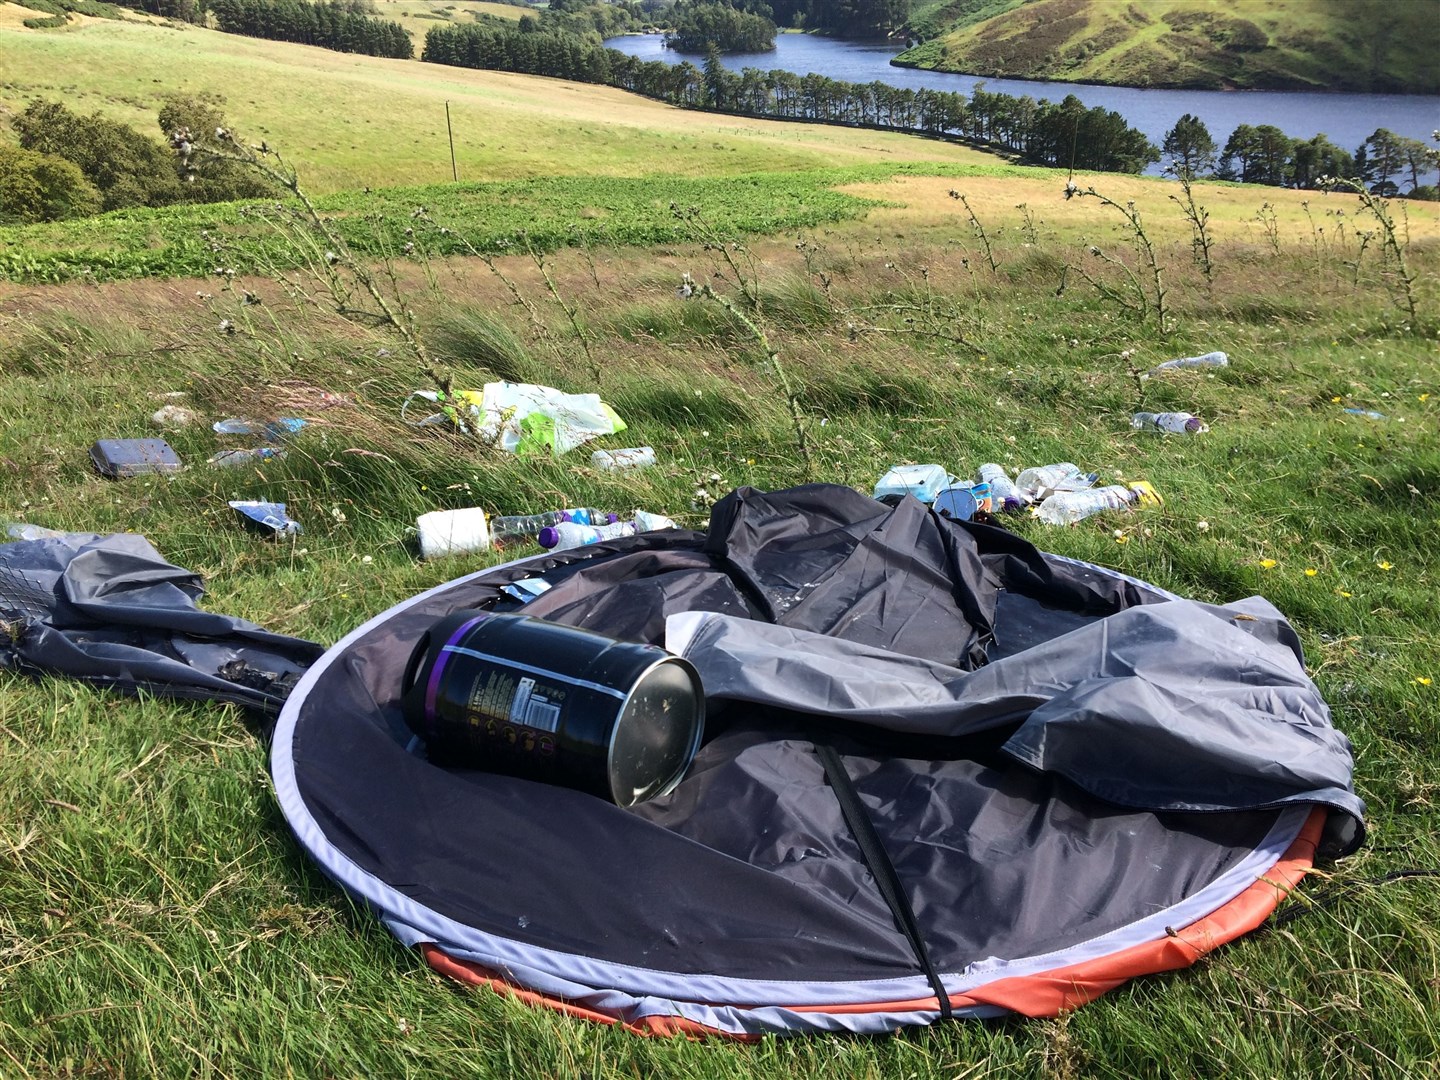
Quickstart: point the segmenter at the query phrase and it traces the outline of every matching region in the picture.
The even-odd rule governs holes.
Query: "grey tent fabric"
[[[1327,805],[1359,819],[1365,806],[1348,786],[1353,763],[1348,739],[1330,724],[1328,710],[1289,643],[1294,633],[1268,601],[1252,598],[1224,608],[1180,600],[1131,608],[970,671],[813,632],[712,613],[673,615],[667,622],[667,647],[695,663],[709,698],[763,705],[903,732],[957,738],[989,730],[1014,728],[1000,750],[1035,769],[1062,775],[1091,794],[1117,805],[1156,811],[1240,810],[1304,802]]]
[[[203,611],[195,603],[205,592],[199,575],[167,562],[144,537],[133,534],[64,533],[0,544],[0,617],[9,632],[0,641],[0,666],[26,672],[64,675],[124,691],[144,690],[158,695],[236,703],[267,716],[276,714],[297,677],[324,652],[318,643],[268,632],[245,619]]]

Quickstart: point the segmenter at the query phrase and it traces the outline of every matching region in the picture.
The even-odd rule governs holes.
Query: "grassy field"
[[[1143,4],[1124,4],[1099,0],[932,0],[915,6],[916,23],[927,27],[928,41],[903,55],[902,61],[930,69],[1017,78],[1037,78],[1145,87],[1337,90],[1440,93],[1440,77],[1432,58],[1440,47],[1440,27],[1426,3],[1388,3],[1383,0],[1278,0],[1263,4],[1232,0],[1221,4],[1202,0],[1148,0]]]
[[[0,21],[0,129],[35,96],[62,101],[79,113],[99,112],[160,138],[155,116],[167,94],[219,94],[228,120],[248,136],[282,146],[316,193],[444,181],[452,178],[445,112],[448,103],[460,179],[471,181],[581,174],[634,175],[658,172],[700,177],[913,159],[968,163],[996,160],[975,151],[938,142],[920,144],[891,133],[818,128],[814,125],[749,120],[677,109],[595,85],[342,54],[304,46],[226,35],[201,28],[94,21],[65,30],[31,31]]]
[[[37,262],[0,289],[0,521],[143,534],[170,560],[205,575],[208,608],[326,643],[415,592],[497,561],[491,553],[426,564],[415,557],[413,520],[424,511],[473,505],[506,514],[572,505],[651,509],[703,527],[705,492],[823,480],[867,490],[891,463],[936,461],[961,474],[988,460],[1016,468],[1060,459],[1157,486],[1166,506],[1052,529],[1021,515],[1006,523],[1046,549],[1105,564],[1208,602],[1264,594],[1295,622],[1312,674],[1356,749],[1356,787],[1369,804],[1370,843],[1317,875],[1282,910],[1306,914],[1225,948],[1187,972],[1136,981],[1059,1020],[951,1024],[887,1039],[766,1040],[754,1046],[645,1040],[448,984],[355,907],[298,852],[271,793],[263,735],[234,708],[109,697],[75,682],[0,675],[0,1077],[203,1076],[748,1077],[1425,1076],[1440,1056],[1440,883],[1388,874],[1440,867],[1440,625],[1435,609],[1440,543],[1440,222],[1431,203],[1393,221],[1413,282],[1409,296],[1382,251],[1383,226],[1357,198],[1206,183],[1194,189],[1210,216],[1212,275],[1201,272],[1174,184],[1138,177],[1078,176],[1082,196],[1065,199],[1063,174],[1010,167],[932,143],[810,126],[757,125],[665,109],[591,87],[375,61],[188,31],[96,24],[47,36],[0,29],[6,107],[45,86],[70,87],[72,107],[143,118],[152,77],[164,88],[213,88],[252,61],[251,91],[226,93],[231,119],[293,153],[336,224],[364,256],[397,223],[416,230],[417,256],[382,265],[381,284],[461,388],[499,377],[600,392],[632,426],[614,445],[653,444],[661,464],[631,477],[592,471],[583,451],[555,460],[516,459],[400,421],[401,402],[429,379],[393,334],[338,316],[314,261],[231,208],[125,215],[0,235],[0,256]],[[525,170],[501,153],[467,160],[500,183],[392,190],[387,182],[437,180],[397,121],[467,93],[469,107],[532,151]],[[177,392],[205,421],[166,434],[191,468],[169,479],[100,480],[86,458],[94,439],[154,435],[150,415]],[[308,417],[286,457],[252,469],[214,470],[204,460],[224,444],[208,423],[230,415]],[[797,390],[809,461],[755,333],[715,303],[675,298],[684,273],[744,303],[716,243],[727,244],[759,306],[749,309]],[[282,499],[306,532],[271,544],[240,531],[224,502],[233,498]],[[1128,427],[1134,409],[1188,409],[1212,425],[1196,437],[1144,437]],[[246,251],[285,273],[175,277],[191,255],[224,263]],[[1140,377],[1153,363],[1219,348],[1232,357],[1228,368]],[[1165,325],[1154,312],[1153,275],[1123,214],[1132,201],[1162,277]],[[102,252],[124,280],[44,283]],[[338,132],[357,115],[373,120],[353,142]],[[286,102],[316,101],[309,125]],[[137,57],[166,61],[140,77]]]

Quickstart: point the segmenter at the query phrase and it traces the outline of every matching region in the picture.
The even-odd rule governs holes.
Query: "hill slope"
[[[34,11],[0,3],[0,141],[13,141],[8,120],[36,97],[63,101],[77,113],[99,112],[159,139],[156,113],[168,94],[209,94],[219,97],[224,115],[243,135],[265,139],[285,153],[314,192],[449,181],[452,174],[447,132],[447,102],[461,180],[495,180],[582,174],[633,176],[656,172],[695,176],[788,171],[896,160],[995,162],[995,157],[956,145],[885,132],[759,120],[682,110],[612,88],[553,79],[339,53],[303,45],[246,38],[191,26],[79,19],[64,30],[27,30],[18,23]]]
[[[1215,89],[1316,89],[1361,92],[1440,93],[1440,8],[1427,0],[1149,0],[1127,3],[1120,0],[933,0],[917,6],[911,26],[928,40],[900,56],[898,63],[930,69],[983,75],[1151,87]]]

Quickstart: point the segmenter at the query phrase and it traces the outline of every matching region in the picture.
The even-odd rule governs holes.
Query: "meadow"
[[[298,852],[269,789],[264,732],[235,708],[109,696],[72,681],[0,675],[0,1076],[338,1075],[528,1077],[1420,1076],[1440,1057],[1440,880],[1406,873],[1440,868],[1440,628],[1434,604],[1440,555],[1440,222],[1432,205],[1386,206],[1411,281],[1407,290],[1376,214],[1357,197],[1198,183],[1212,261],[1207,275],[1176,183],[1137,177],[1075,176],[1009,166],[933,143],[808,126],[781,140],[737,135],[734,170],[688,125],[733,123],[614,98],[645,116],[644,137],[675,144],[661,161],[562,133],[600,127],[601,116],[565,121],[565,106],[609,91],[446,70],[479,94],[510,88],[513,124],[557,133],[530,145],[539,180],[528,182],[495,150],[496,183],[389,188],[366,147],[348,152],[334,115],[320,113],[296,161],[346,245],[337,273],[367,267],[457,389],[501,377],[600,392],[631,425],[612,445],[654,445],[660,465],[631,475],[595,472],[583,450],[557,459],[515,458],[399,417],[405,395],[432,382],[400,337],[372,319],[340,317],[316,237],[228,207],[117,216],[0,236],[11,279],[0,287],[0,519],[80,531],[136,531],[207,581],[206,607],[326,643],[412,593],[500,560],[494,552],[420,562],[412,524],[426,510],[475,505],[506,514],[571,505],[651,509],[703,528],[709,499],[742,483],[770,489],[817,479],[868,490],[889,464],[934,461],[959,474],[989,460],[1016,468],[1057,460],[1156,485],[1166,505],[1054,529],[1020,514],[1004,523],[1045,549],[1105,564],[1203,601],[1265,595],[1294,621],[1314,678],[1356,749],[1356,788],[1369,804],[1369,843],[1355,856],[1318,871],[1265,928],[1180,973],[1137,980],[1058,1020],[952,1023],[891,1038],[766,1039],[755,1046],[643,1039],[447,983],[353,905]],[[153,436],[152,412],[180,399],[204,419],[165,434],[191,468],[173,477],[102,481],[86,458],[94,439]],[[240,470],[205,466],[224,441],[208,423],[230,415],[306,417],[284,458]],[[224,503],[231,498],[282,499],[305,533],[275,544],[242,531]],[[1160,437],[1130,429],[1138,408],[1190,410],[1211,424],[1205,435]],[[15,273],[18,258],[95,266],[97,250],[114,255],[115,274]],[[1157,362],[1219,348],[1229,367],[1143,376]],[[168,253],[204,229],[203,258],[237,273],[196,275]],[[299,119],[229,98],[238,121],[297,132]],[[675,294],[686,273],[739,309]],[[363,176],[375,191],[340,191],[339,176]],[[308,156],[317,143],[339,147],[326,165]],[[416,231],[406,255],[393,219]]]

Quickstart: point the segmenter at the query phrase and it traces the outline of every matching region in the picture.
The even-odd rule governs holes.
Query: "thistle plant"
[[[953,199],[958,200],[965,209],[970,223],[972,233],[979,242],[984,253],[991,272],[998,273],[999,267],[990,238],[982,223],[971,207],[966,196],[958,191],[951,188],[948,195]]]
[[[1169,199],[1180,207],[1192,231],[1192,255],[1204,274],[1207,291],[1213,293],[1215,267],[1211,255],[1215,240],[1208,227],[1209,213],[1206,207],[1197,203],[1194,197],[1192,176],[1189,170],[1181,169],[1174,171],[1181,185],[1183,198],[1170,194]]]
[[[1408,218],[1402,205],[1400,225],[1390,211],[1390,201],[1371,192],[1358,180],[1325,176],[1320,178],[1319,185],[1324,191],[1341,191],[1356,194],[1362,209],[1372,217],[1378,225],[1381,248],[1389,272],[1382,275],[1396,305],[1407,312],[1410,328],[1418,330],[1418,304],[1415,287],[1416,276],[1409,266],[1407,255],[1409,244]],[[1359,263],[1357,258],[1355,278],[1358,282]]]
[[[414,311],[404,298],[394,260],[413,251],[413,242],[407,241],[398,252],[383,244],[378,271],[354,252],[344,235],[319,210],[300,182],[296,170],[267,142],[247,143],[229,129],[220,126],[214,134],[220,150],[200,146],[187,128],[171,132],[170,145],[184,163],[197,154],[244,165],[290,194],[292,202],[249,207],[242,213],[272,229],[292,254],[298,256],[304,278],[276,264],[261,267],[265,273],[295,294],[317,304],[323,301],[342,317],[368,326],[379,327],[398,338],[437,391],[442,404],[452,396],[451,377],[443,362],[426,347]]]
[[[1122,204],[1099,192],[1093,186],[1082,189],[1070,181],[1064,189],[1064,198],[1093,198],[1102,205],[1119,213],[1123,221],[1123,228],[1143,266],[1144,278],[1123,260],[1093,244],[1087,248],[1091,256],[1120,271],[1129,284],[1128,294],[1089,274],[1082,266],[1077,268],[1083,277],[1103,296],[1135,315],[1141,323],[1146,322],[1153,310],[1161,335],[1168,334],[1170,327],[1166,290],[1156,248],[1145,230],[1141,216],[1133,199]]]

